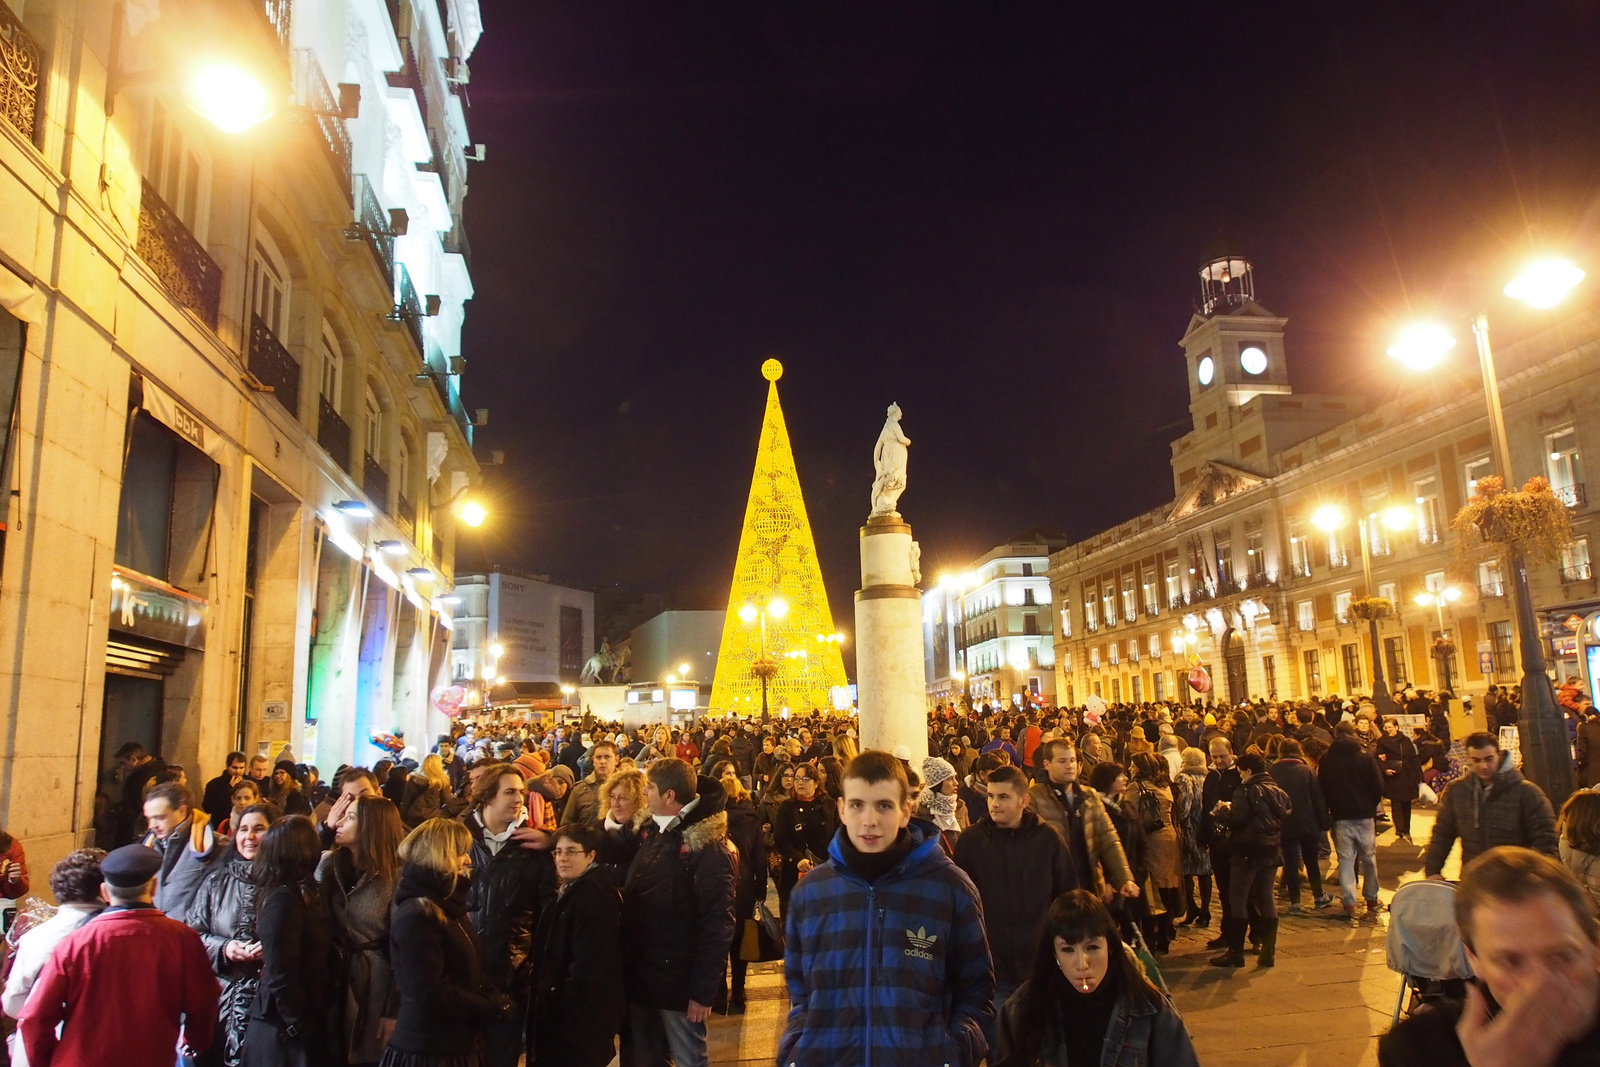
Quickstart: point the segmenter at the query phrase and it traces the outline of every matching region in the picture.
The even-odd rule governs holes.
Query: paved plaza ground
[[[1262,972],[1252,963],[1238,972],[1208,967],[1204,942],[1216,934],[1216,920],[1208,932],[1182,935],[1160,963],[1204,1066],[1241,1067],[1376,1067],[1376,1037],[1388,1030],[1400,979],[1386,968],[1384,956],[1387,917],[1352,925],[1323,913],[1282,918],[1277,967]],[[713,1017],[710,1030],[712,1064],[746,1067],[771,1065],[788,1006],[779,963],[751,967],[745,1016]],[[1395,844],[1392,830],[1379,837],[1379,870],[1385,902],[1401,882],[1421,877],[1421,847],[1432,831],[1432,812],[1417,811],[1412,832],[1419,846]]]

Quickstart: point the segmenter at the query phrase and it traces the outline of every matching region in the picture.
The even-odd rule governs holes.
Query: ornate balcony
[[[1586,492],[1584,483],[1578,482],[1567,486],[1553,487],[1554,494],[1567,508],[1577,508],[1586,505]]]
[[[1593,578],[1593,572],[1590,564],[1586,563],[1562,568],[1561,572],[1562,582],[1574,582],[1587,581]]]
[[[289,48],[291,19],[291,0],[257,0],[261,5],[264,16],[280,47],[287,53]]]
[[[345,119],[324,74],[320,63],[311,49],[300,50],[305,97],[304,104],[314,120],[329,156],[340,186],[344,189],[347,199],[351,197],[352,158],[353,153],[351,140]]]
[[[390,320],[403,322],[417,346],[419,355],[426,352],[422,331],[422,322],[424,311],[416,289],[404,264],[400,264],[398,269],[399,273],[399,300],[390,315]]]
[[[192,311],[214,330],[217,326],[222,277],[221,268],[201,246],[183,222],[148,182],[142,182],[138,236],[135,250],[176,302]]]
[[[364,456],[363,484],[364,491],[374,505],[384,512],[388,512],[388,475],[372,456]]]
[[[1292,570],[1293,577],[1298,578],[1308,578],[1312,577],[1312,569],[1310,563],[1306,562],[1293,563]]]
[[[263,384],[272,387],[274,396],[292,417],[298,418],[301,367],[264,322],[257,316],[252,315],[247,369]]]
[[[1503,581],[1497,581],[1483,582],[1479,584],[1480,597],[1485,599],[1505,597],[1505,586]]]
[[[44,63],[42,51],[7,5],[0,4],[0,113],[8,123],[37,146],[39,142],[38,103]]]
[[[351,472],[351,428],[326,397],[319,395],[319,407],[317,441],[346,473]]]
[[[392,293],[394,283],[395,258],[394,253],[394,233],[387,215],[383,210],[366,175],[355,175],[357,219],[345,232],[345,239],[366,243]]]

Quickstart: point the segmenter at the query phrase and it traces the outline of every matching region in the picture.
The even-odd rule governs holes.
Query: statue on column
[[[901,410],[897,404],[891,404],[887,411],[887,418],[874,449],[875,479],[872,489],[872,507],[869,518],[897,514],[897,500],[906,488],[906,473],[909,441],[900,428]]]

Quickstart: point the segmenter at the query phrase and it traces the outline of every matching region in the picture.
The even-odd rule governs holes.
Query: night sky
[[[477,296],[466,308],[467,404],[492,409],[477,451],[504,450],[505,466],[489,470],[495,516],[461,569],[496,563],[596,590],[614,584],[663,593],[674,606],[712,606],[727,595],[764,401],[763,359],[784,361],[780,391],[837,621],[848,629],[872,474],[870,453],[889,401],[899,401],[912,447],[903,511],[923,545],[924,572],[933,576],[1036,524],[1084,536],[1172,498],[1168,443],[1189,427],[1180,340],[1197,294],[1200,251],[1216,235],[1231,234],[1255,261],[1259,302],[1286,318],[1294,387],[1389,397],[1405,385],[1383,353],[1396,322],[1435,308],[1464,310],[1469,274],[1498,278],[1535,246],[1564,252],[1600,274],[1600,8],[1591,3],[1411,4],[722,3],[483,0],[484,36],[471,62],[469,122],[488,159],[471,165],[467,218]]]

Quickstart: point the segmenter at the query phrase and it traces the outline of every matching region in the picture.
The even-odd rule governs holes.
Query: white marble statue
[[[887,411],[887,418],[874,449],[875,478],[872,489],[872,506],[870,517],[897,515],[897,500],[906,487],[906,474],[909,440],[902,432],[900,426],[901,411],[897,404],[891,404]]]
[[[920,561],[921,551],[919,542],[913,539],[910,543],[910,570],[913,585],[920,585],[921,579]]]

